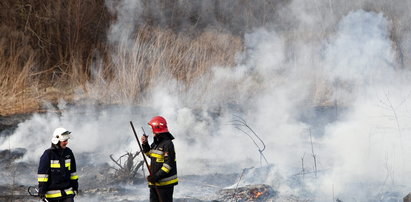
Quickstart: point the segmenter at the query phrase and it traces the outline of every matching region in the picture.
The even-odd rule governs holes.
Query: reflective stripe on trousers
[[[154,183],[155,186],[163,186],[173,184],[178,182],[178,178],[177,175],[175,175],[165,178],[161,179],[157,182]],[[150,182],[147,184],[152,185],[154,184]]]
[[[46,192],[45,197],[48,198],[55,198],[62,197],[64,193],[63,193],[59,190],[50,190]],[[70,189],[64,189],[65,195],[74,195],[74,192],[72,188],[68,188]]]

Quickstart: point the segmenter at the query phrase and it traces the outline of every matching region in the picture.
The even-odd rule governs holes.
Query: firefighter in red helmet
[[[164,202],[173,202],[173,196],[174,186],[178,184],[176,161],[176,156],[173,141],[174,137],[169,133],[166,120],[160,116],[155,116],[147,123],[151,126],[154,137],[154,141],[150,146],[146,136],[142,136],[141,140],[144,152],[151,160],[150,165],[150,170],[152,175],[148,175],[147,179],[149,183],[150,191],[150,202],[155,202],[159,201]]]

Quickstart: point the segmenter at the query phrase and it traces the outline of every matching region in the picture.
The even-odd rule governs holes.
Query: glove
[[[152,182],[153,183],[158,181],[158,177],[154,176],[156,175],[152,176],[154,175],[150,175],[148,176],[147,177],[147,181]]]
[[[47,201],[45,195],[46,194],[41,194],[39,193],[38,195],[41,201]]]

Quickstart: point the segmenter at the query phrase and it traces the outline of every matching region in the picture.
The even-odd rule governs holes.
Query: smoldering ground
[[[30,150],[19,160],[34,166],[44,148],[48,148],[51,131],[56,127],[63,126],[74,132],[69,145],[79,157],[79,166],[111,163],[107,157],[110,153],[119,156],[125,151],[137,151],[128,123],[130,119],[140,126],[145,126],[148,119],[159,113],[168,119],[171,132],[176,136],[175,142],[179,174],[183,178],[176,188],[176,196],[181,198],[191,196],[206,200],[215,199],[214,190],[238,184],[269,184],[282,195],[295,196],[316,201],[329,201],[338,198],[345,201],[399,200],[411,190],[411,184],[407,181],[411,165],[407,161],[410,151],[409,109],[410,81],[409,61],[410,56],[409,1],[321,1],[306,3],[302,1],[291,1],[278,6],[272,15],[278,17],[270,23],[242,30],[245,49],[238,53],[237,64],[232,67],[216,67],[188,87],[183,87],[166,71],[161,71],[162,75],[141,104],[147,108],[137,110],[129,106],[99,109],[93,105],[85,107],[67,107],[63,104],[58,107],[63,113],[39,114],[20,124],[10,137],[2,140],[1,149],[22,148]],[[249,138],[232,123],[239,117],[243,118],[266,144],[263,154],[271,165],[268,172],[251,172],[239,179],[244,168],[265,166],[265,161],[261,163],[258,149]],[[130,34],[141,17],[139,12],[124,12],[108,37],[112,40],[114,45],[131,40]],[[13,182],[30,183],[30,176],[35,176],[35,169],[30,169],[25,177],[6,178],[5,185]],[[122,1],[112,11],[121,13],[125,9],[138,7],[140,1]],[[97,79],[89,85],[89,92],[104,92],[105,86]],[[143,185],[130,185],[137,195],[135,200],[145,200]],[[224,174],[226,181],[222,182],[212,177],[204,178],[215,173]],[[233,21],[228,21],[231,28],[242,26]],[[220,4],[222,10],[230,8],[225,4]],[[202,12],[206,19],[213,14]],[[26,138],[36,135],[35,140]],[[223,27],[218,21],[211,21]]]

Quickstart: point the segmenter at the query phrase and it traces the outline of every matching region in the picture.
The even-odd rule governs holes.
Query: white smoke
[[[0,146],[1,149],[8,149],[8,144],[14,148],[25,148],[30,151],[30,155],[26,155],[23,160],[37,161],[44,150],[50,147],[52,134],[55,128],[59,127],[63,127],[72,132],[68,147],[73,149],[76,153],[95,153],[94,163],[106,162],[109,154],[120,154],[128,151],[137,150],[137,148],[128,146],[133,144],[137,145],[130,129],[129,121],[135,120],[140,122],[139,114],[143,114],[143,111],[137,114],[127,107],[114,107],[98,109],[93,106],[84,106],[79,108],[67,108],[60,115],[52,112],[45,114],[34,114],[32,118],[20,124],[11,137]]]
[[[106,0],[107,9],[108,8],[112,15],[116,16],[116,20],[110,27],[108,35],[108,40],[112,43],[118,45],[122,44],[122,45],[126,44],[131,45],[131,41],[132,34],[135,30],[136,24],[140,15],[142,12],[143,7],[140,0],[126,0],[120,1]]]
[[[406,114],[409,110],[407,103],[410,93],[408,77],[410,72],[399,68],[395,47],[390,37],[391,23],[380,13],[358,10],[349,13],[339,21],[334,32],[318,43],[306,43],[299,41],[300,49],[295,50],[294,57],[290,59],[285,45],[288,37],[274,30],[259,29],[245,37],[246,47],[240,66],[229,68],[215,68],[212,80],[203,85],[209,85],[205,94],[210,96],[203,100],[239,105],[240,110],[222,110],[217,131],[209,131],[211,127],[202,127],[206,124],[200,120],[209,118],[201,113],[197,114],[201,118],[193,119],[194,113],[185,107],[182,111],[178,110],[188,97],[181,97],[174,112],[185,114],[183,120],[175,122],[175,127],[183,126],[190,129],[177,129],[180,138],[197,134],[198,145],[176,140],[177,148],[184,153],[190,153],[189,157],[183,157],[182,169],[201,172],[228,171],[217,166],[222,162],[235,163],[238,167],[224,167],[232,171],[248,165],[258,165],[258,154],[253,144],[236,129],[228,124],[233,117],[233,113],[239,112],[246,120],[250,120],[252,125],[267,145],[266,154],[268,161],[275,164],[278,171],[285,177],[298,173],[301,169],[301,157],[306,156],[305,162],[308,170],[312,166],[307,157],[311,154],[308,125],[300,120],[301,115],[317,104],[312,98],[320,84],[327,85],[329,100],[348,108],[338,121],[327,126],[324,136],[314,135],[314,142],[320,173],[317,180],[305,182],[308,190],[314,193],[319,201],[328,200],[334,196],[364,200],[391,192],[405,194],[401,186],[409,186],[405,180],[409,169],[406,159],[410,152],[405,145],[410,141],[406,134],[409,133],[407,124],[409,118]],[[210,106],[205,102],[201,112],[208,111]],[[281,189],[292,193],[298,191],[283,187]],[[194,159],[205,159],[210,160],[205,164]],[[178,97],[171,89],[169,97]],[[189,163],[195,161],[199,168]],[[163,102],[159,106],[153,105],[154,108],[161,108]],[[201,126],[199,131],[195,130],[196,126]],[[202,170],[206,165],[207,171]]]
[[[408,19],[402,8],[385,7],[385,2],[352,1],[348,2],[322,1],[306,3],[296,0],[277,10],[284,21],[292,23],[289,30],[261,26],[244,36],[245,48],[238,56],[238,63],[232,67],[214,67],[210,74],[198,79],[184,94],[174,89],[179,89],[178,81],[161,79],[144,104],[149,108],[136,110],[132,107],[96,108],[65,108],[60,115],[52,113],[34,115],[32,119],[21,123],[10,139],[4,141],[0,148],[7,150],[8,146],[29,148],[34,151],[24,157],[34,162],[48,146],[53,129],[62,126],[74,133],[69,146],[77,153],[97,153],[96,162],[107,162],[109,154],[120,154],[137,148],[128,123],[132,119],[137,126],[145,126],[152,116],[161,115],[168,119],[170,131],[175,137],[179,175],[241,172],[244,168],[260,166],[261,157],[257,148],[247,136],[233,125],[233,119],[243,118],[265,143],[266,147],[263,153],[269,163],[275,164],[265,180],[257,180],[253,183],[268,183],[279,188],[283,194],[298,194],[310,192],[316,201],[328,201],[336,197],[346,200],[366,201],[388,192],[398,192],[403,196],[407,195],[404,187],[410,187],[409,172],[411,165],[407,160],[411,152],[408,146],[411,142],[409,122],[411,88],[408,67],[402,67],[409,59],[409,53],[405,52],[400,56],[398,49],[410,50],[409,32],[392,34],[405,26],[398,21]],[[108,2],[116,12],[125,11],[110,31],[113,40],[129,40],[139,15],[139,1],[121,1],[118,5]],[[313,109],[319,105],[338,107],[342,110],[335,121],[326,123],[324,134],[311,133],[314,120],[306,121],[302,117],[315,118]],[[312,157],[312,148],[317,158],[317,177],[298,178],[296,186],[289,182],[303,170],[315,172]],[[400,47],[395,39],[403,42]],[[250,183],[252,178],[245,178]]]

